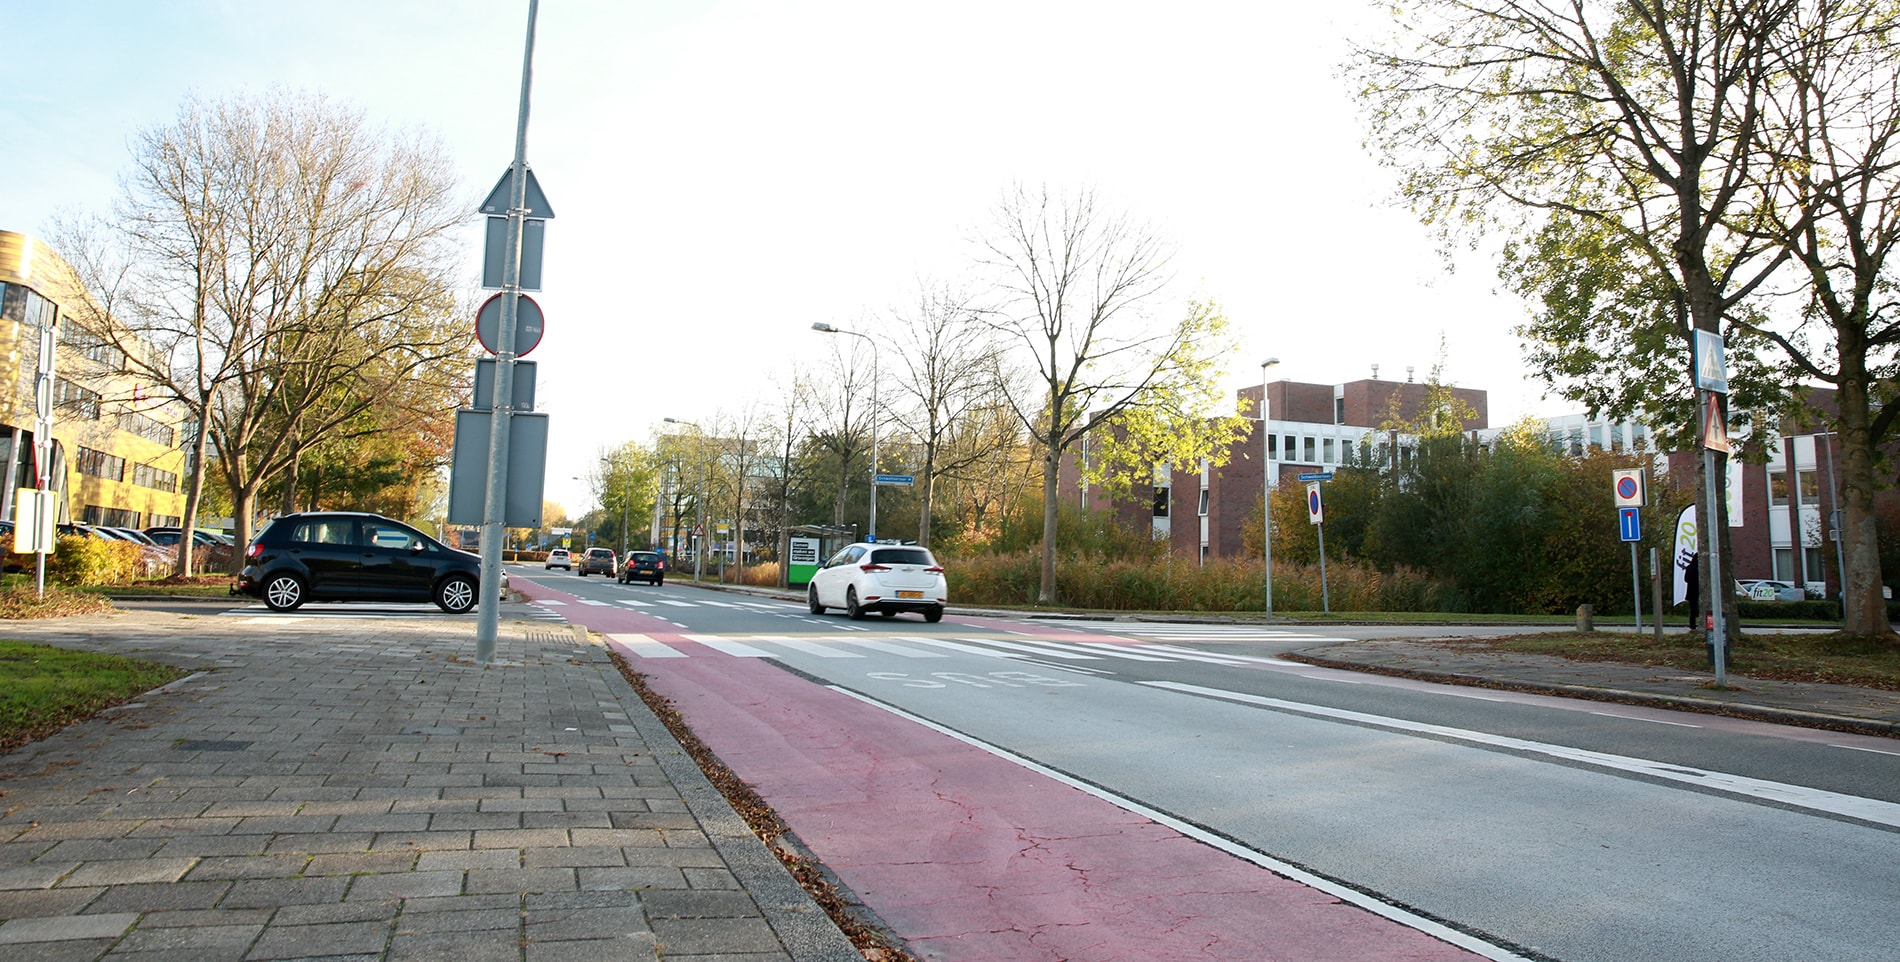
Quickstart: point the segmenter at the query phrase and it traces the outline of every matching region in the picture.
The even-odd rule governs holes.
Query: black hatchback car
[[[270,521],[245,550],[245,564],[232,591],[259,598],[273,610],[290,611],[309,601],[432,601],[448,613],[466,613],[476,604],[480,574],[479,556],[448,547],[402,523],[375,514],[348,512],[312,512],[285,515]]]
[[[622,583],[631,583],[635,581],[647,581],[656,586],[663,585],[666,568],[665,555],[659,552],[637,550],[628,552],[624,560],[618,580]]]

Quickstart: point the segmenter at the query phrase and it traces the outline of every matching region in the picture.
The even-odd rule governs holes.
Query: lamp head
[[[1268,367],[1276,365],[1280,363],[1278,357],[1272,357],[1263,361],[1261,365],[1263,370]]]
[[[830,324],[824,322],[814,322],[811,326],[811,330],[828,333],[834,333],[838,331]]]

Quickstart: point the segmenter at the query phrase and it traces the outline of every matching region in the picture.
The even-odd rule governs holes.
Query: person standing
[[[1701,605],[1699,564],[1700,560],[1699,552],[1688,556],[1685,574],[1686,591],[1689,615],[1689,629],[1692,633],[1700,630],[1701,616]]]

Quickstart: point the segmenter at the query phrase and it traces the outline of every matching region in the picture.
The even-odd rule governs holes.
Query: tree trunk
[[[300,465],[301,445],[293,441],[293,449],[284,473],[284,484],[282,497],[280,501],[280,514],[290,514],[296,511]]]
[[[1048,438],[1046,442],[1043,473],[1043,530],[1038,603],[1053,604],[1056,600],[1056,543],[1058,510],[1057,499],[1060,453],[1055,438]]]
[[[926,445],[921,490],[919,494],[919,525],[917,543],[925,547],[930,546],[930,538],[932,515],[932,505],[935,477],[935,445]]]
[[[1843,519],[1840,537],[1845,569],[1840,573],[1845,633],[1861,638],[1896,640],[1883,597],[1876,517],[1873,508],[1873,493],[1877,487],[1870,431],[1867,386],[1864,369],[1857,371],[1844,370],[1836,398],[1839,414],[1839,435],[1841,443],[1841,488]],[[1849,365],[1846,352],[1841,354],[1844,369]]]
[[[257,497],[256,489],[247,489],[241,492],[235,493],[233,509],[234,542],[237,547],[237,551],[231,563],[233,574],[241,573],[243,564],[243,550],[248,546],[251,536],[251,520],[254,514]]]
[[[181,532],[176,573],[179,577],[188,577],[192,574],[193,538],[197,520],[197,513],[204,486],[208,431],[201,418],[199,429],[193,441],[193,466],[189,474],[184,515],[181,519]]]

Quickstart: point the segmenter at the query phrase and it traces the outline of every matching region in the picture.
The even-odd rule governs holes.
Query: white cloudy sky
[[[578,514],[593,498],[581,480],[603,448],[654,435],[664,417],[704,420],[791,365],[816,363],[829,346],[812,321],[845,325],[906,300],[920,278],[953,278],[967,269],[971,240],[1012,182],[1086,187],[1175,240],[1175,297],[1204,294],[1221,302],[1243,336],[1228,385],[1257,384],[1262,357],[1280,357],[1276,376],[1325,383],[1429,370],[1445,340],[1448,381],[1490,391],[1492,424],[1566,409],[1525,378],[1513,329],[1524,309],[1498,294],[1491,266],[1475,258],[1449,273],[1414,217],[1390,204],[1392,178],[1364,153],[1357,116],[1337,69],[1348,35],[1362,35],[1371,15],[1358,0],[1328,3],[969,0],[937,4],[840,0],[543,0],[539,15],[528,157],[558,216],[549,224],[542,303],[548,330],[538,350],[541,408],[552,414],[548,496]],[[470,193],[470,287],[479,267],[477,202],[512,160],[527,0],[333,0],[319,4],[244,0],[0,1],[7,55],[0,57],[0,116],[7,148],[0,188],[0,229],[35,232],[57,208],[106,209],[134,130],[171,121],[188,92],[219,95],[283,84],[354,102],[382,123],[427,126],[449,143]]]

